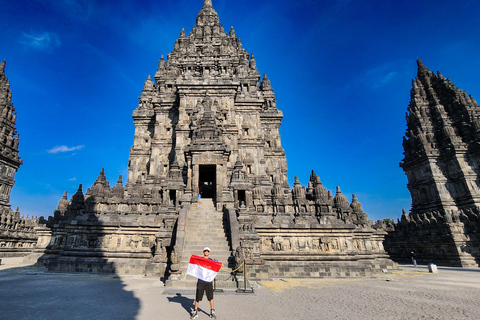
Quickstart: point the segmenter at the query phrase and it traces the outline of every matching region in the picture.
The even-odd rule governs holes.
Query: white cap
[[[208,250],[210,253],[211,251],[209,247],[206,247],[202,250],[204,251]]]

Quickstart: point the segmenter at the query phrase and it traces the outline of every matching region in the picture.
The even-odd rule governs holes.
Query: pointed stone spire
[[[144,83],[143,93],[144,92],[150,92],[155,90],[155,85],[153,81],[152,80],[150,75],[148,75],[147,79]]]
[[[165,69],[165,62],[164,55],[161,55],[161,57],[158,64],[158,68],[159,70],[162,69],[162,70]]]
[[[343,194],[339,186],[337,186],[336,189],[336,195],[334,198],[334,203],[336,207],[348,207],[349,205],[347,198]]]
[[[354,212],[359,213],[359,212],[363,212],[363,209],[361,204],[358,200],[356,196],[356,194],[352,194],[352,202],[350,206],[352,208]]]
[[[122,175],[119,175],[119,177],[117,183],[112,189],[112,193],[114,197],[124,198],[124,190],[122,178]]]
[[[260,85],[260,89],[263,91],[268,91],[272,90],[271,84],[269,79],[268,78],[266,74],[264,74],[264,76],[262,80]]]
[[[62,211],[63,212],[67,210],[69,202],[68,199],[67,195],[67,191],[65,191],[62,198],[58,203],[58,210]]]
[[[82,184],[79,184],[77,191],[72,197],[71,204],[72,202],[72,208],[73,210],[77,210],[84,209],[85,207],[85,200],[82,188]]]
[[[298,176],[295,176],[294,179],[294,186],[292,191],[293,195],[293,198],[297,200],[300,199],[305,198],[305,189],[303,188],[302,187],[300,182]]]
[[[430,71],[423,63],[419,58],[417,61],[418,70],[417,74],[419,78],[422,76],[426,75],[431,72]]]
[[[19,138],[16,129],[16,113],[12,103],[12,92],[10,88],[10,84],[5,74],[5,68],[6,62],[2,61],[0,64],[0,148],[2,159],[2,187],[0,191],[0,210],[10,210],[10,193],[15,183],[14,174],[5,174],[5,170],[13,170],[10,172],[16,172],[22,163],[18,154],[19,152],[18,148]]]
[[[197,16],[197,20],[196,21],[197,27],[202,27],[209,26],[211,27],[220,25],[219,24],[219,18],[217,13],[213,7],[212,2],[211,0],[205,0],[203,6],[201,10]]]
[[[326,189],[323,185],[321,181],[319,176],[316,175],[312,178],[315,178],[314,197],[314,198],[322,203],[326,203],[328,199],[328,193]]]
[[[253,54],[251,54],[251,58],[249,63],[249,67],[252,69],[256,69],[256,61]]]

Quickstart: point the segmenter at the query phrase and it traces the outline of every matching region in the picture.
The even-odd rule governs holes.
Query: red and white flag
[[[209,282],[213,281],[213,280],[222,266],[222,263],[217,261],[194,255],[192,255],[190,259],[186,274],[188,274],[198,278],[204,281]]]

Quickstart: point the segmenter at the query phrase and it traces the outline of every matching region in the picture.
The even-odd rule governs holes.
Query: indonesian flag
[[[212,282],[215,277],[222,266],[222,263],[217,261],[194,255],[192,255],[190,259],[186,274],[188,274],[207,282]]]

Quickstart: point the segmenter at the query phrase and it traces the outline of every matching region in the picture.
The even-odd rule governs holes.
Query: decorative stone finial
[[[212,7],[213,7],[212,2],[212,0],[204,0],[203,8]]]
[[[197,16],[197,27],[210,26],[218,26],[219,24],[219,18],[217,13],[213,7],[212,2],[211,0],[204,0],[204,4],[202,9]]]
[[[58,210],[62,211],[66,211],[68,207],[69,201],[68,203],[67,191],[65,191],[62,198],[58,203]]]
[[[272,90],[271,84],[269,79],[268,78],[266,74],[264,74],[264,76],[260,84],[260,88],[263,92],[264,91]]]
[[[423,63],[419,58],[417,61],[418,70],[417,75],[420,79],[423,76],[427,75],[430,71]]]
[[[253,54],[251,54],[251,58],[250,60],[249,67],[252,69],[256,69],[256,61]]]
[[[349,206],[347,198],[343,195],[339,186],[337,186],[336,189],[336,195],[334,198],[334,202],[336,207],[347,207]]]
[[[155,87],[155,85],[153,81],[152,80],[150,75],[148,75],[148,77],[146,81],[144,83],[144,87],[143,91],[153,91]]]
[[[353,210],[355,212],[363,212],[363,209],[361,204],[358,200],[355,193],[354,195],[353,193],[352,198],[352,202],[350,206]]]

